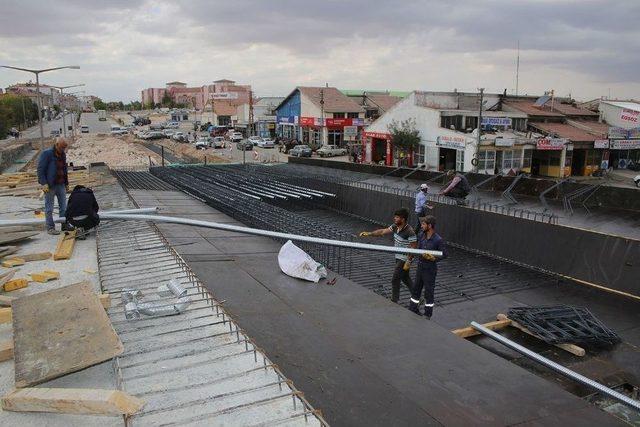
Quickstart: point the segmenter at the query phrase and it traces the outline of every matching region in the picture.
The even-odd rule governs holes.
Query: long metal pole
[[[2,226],[38,225],[45,224],[45,219],[31,218],[29,219],[20,219],[4,220],[0,220],[0,231]],[[116,214],[138,214],[155,213],[159,210],[156,206],[151,208],[127,209],[110,211],[102,212],[100,215],[101,219],[103,215]],[[57,223],[66,222],[66,218],[62,217],[59,217],[53,220]]]
[[[625,395],[605,386],[559,364],[538,354],[487,328],[476,322],[471,322],[471,326],[476,330],[508,347],[557,372],[579,382],[613,398],[627,405],[640,410],[640,401],[635,400]]]
[[[62,105],[62,112],[63,130],[63,134],[66,139],[66,123],[65,118],[64,103],[63,90],[61,87],[60,92],[60,98]]]
[[[160,222],[172,223],[218,229],[275,238],[292,240],[325,245],[390,253],[420,255],[427,253],[436,256],[442,256],[442,251],[435,251],[379,245],[368,244],[356,242],[335,240],[277,232],[227,224],[183,218],[154,215],[139,215],[115,213],[105,213],[100,215],[101,220],[136,220]]]
[[[479,88],[480,96],[480,102],[478,118],[477,141],[475,151],[475,158],[478,159],[479,153],[479,148],[481,144],[482,117],[483,100],[483,96],[484,88]],[[476,172],[478,171],[477,162],[476,166],[473,166],[473,171]],[[464,171],[464,164],[462,167],[463,170],[460,172]]]
[[[40,150],[44,152],[44,135],[42,119],[42,103],[40,94],[39,79],[39,72],[34,72],[36,76],[36,88],[37,92],[38,110],[38,115],[40,135]]]

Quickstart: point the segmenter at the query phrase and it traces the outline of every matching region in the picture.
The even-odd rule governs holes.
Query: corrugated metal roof
[[[345,95],[336,88],[332,87],[298,87],[298,90],[308,98],[320,109],[321,92],[323,92],[324,106],[324,111],[332,113],[335,112],[364,112],[364,109],[353,100]]]
[[[640,111],[640,105],[639,103],[624,101],[604,101],[604,100],[600,102],[618,107],[628,109],[636,111]]]
[[[592,142],[605,136],[603,135],[595,135],[587,131],[568,124],[560,123],[530,123],[530,125],[547,133],[554,133],[561,138],[566,138],[573,142]]]
[[[509,101],[504,103],[505,106],[510,106],[531,116],[556,117],[562,117],[562,114],[541,109],[541,108],[534,106],[534,104],[529,101]]]

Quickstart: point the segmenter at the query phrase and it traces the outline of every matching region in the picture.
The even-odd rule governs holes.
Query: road
[[[89,127],[89,133],[106,133],[108,134],[111,130],[111,125],[118,124],[108,115],[106,121],[102,121],[98,120],[98,113],[82,113],[80,120],[80,124],[81,126],[85,125]]]
[[[63,121],[61,117],[60,119],[48,121],[46,120],[43,121],[43,133],[45,138],[50,136],[52,130],[59,130],[63,128]],[[36,138],[40,136],[39,126],[37,124],[21,132],[21,138]],[[65,122],[66,126],[71,126],[73,113],[68,113],[65,117]],[[0,141],[0,143],[12,140],[12,138],[7,138]],[[67,131],[67,135],[70,135],[70,131]]]

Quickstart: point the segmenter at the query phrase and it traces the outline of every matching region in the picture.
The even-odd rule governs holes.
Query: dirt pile
[[[153,164],[160,164],[160,160],[159,156],[133,140],[131,136],[118,137],[105,135],[96,135],[90,134],[79,137],[67,150],[67,160],[77,166],[86,166],[90,163],[99,162],[104,162],[111,167],[124,167],[145,166],[149,164],[149,156],[151,156]]]

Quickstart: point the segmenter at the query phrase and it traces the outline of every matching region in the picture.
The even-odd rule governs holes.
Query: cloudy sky
[[[195,0],[1,0],[0,5],[0,64],[33,68],[77,64],[82,69],[51,72],[42,76],[42,82],[58,85],[86,83],[86,91],[108,100],[139,100],[141,88],[163,86],[166,81],[180,80],[196,87],[224,77],[253,86],[257,95],[285,95],[296,85],[329,85],[344,89],[453,90],[475,91],[479,86],[491,91],[515,92],[516,45],[520,41],[520,93],[539,94],[548,89],[583,100],[604,96],[640,99],[640,0],[460,0],[456,1],[422,0],[313,0],[235,0],[231,1]],[[27,75],[0,68],[0,87],[28,79]]]

